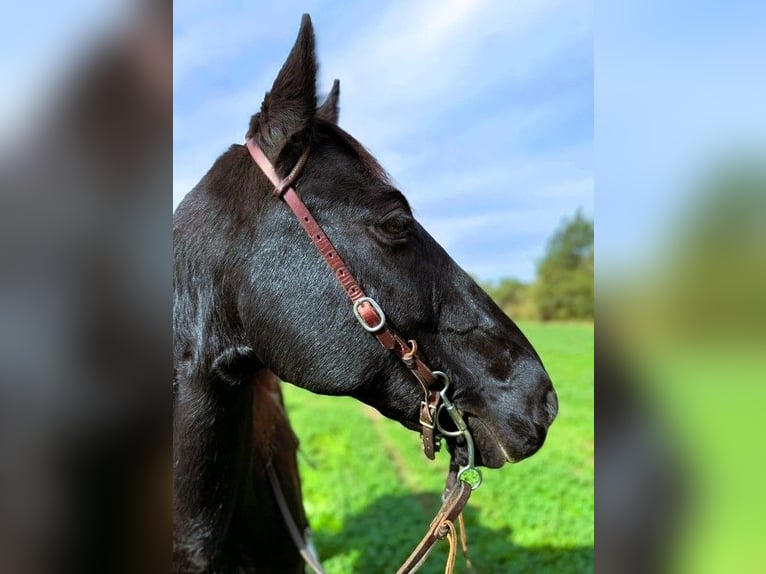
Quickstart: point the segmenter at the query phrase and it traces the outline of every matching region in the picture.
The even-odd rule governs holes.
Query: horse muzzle
[[[541,400],[535,402],[531,413],[522,415],[503,409],[499,412],[487,412],[482,415],[467,413],[465,419],[475,442],[475,465],[491,468],[499,468],[505,464],[518,462],[535,454],[543,445],[546,439],[548,430],[558,412],[558,399],[554,390],[550,387]],[[461,459],[464,448],[459,444],[455,444],[455,456]]]

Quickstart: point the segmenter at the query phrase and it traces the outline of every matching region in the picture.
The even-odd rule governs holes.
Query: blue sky
[[[335,77],[341,80],[341,126],[367,146],[394,178],[411,203],[419,220],[463,267],[484,279],[512,276],[527,280],[534,278],[535,266],[553,229],[579,207],[593,215],[593,11],[591,2],[565,1],[444,0],[440,1],[346,2],[316,0],[300,2],[181,2],[174,6],[174,160],[173,207],[194,186],[216,158],[229,144],[242,142],[250,115],[257,110],[293,43],[303,11],[311,14],[317,36],[321,93],[326,93]]]

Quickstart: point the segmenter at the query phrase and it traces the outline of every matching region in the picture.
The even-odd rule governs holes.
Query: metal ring
[[[444,388],[439,391],[443,399],[446,398],[444,394],[450,385],[450,380],[448,376],[445,372],[436,370],[438,371],[432,371],[432,375],[438,378],[441,378],[444,382]]]
[[[375,333],[383,329],[386,323],[386,316],[376,301],[369,297],[362,297],[353,303],[352,309],[356,318],[365,330],[371,333]],[[379,325],[369,326],[361,316],[358,309],[361,304],[366,302],[370,304],[376,312],[380,318]]]
[[[437,410],[434,423],[438,432],[445,437],[454,437],[463,436],[466,444],[467,464],[458,471],[457,478],[469,484],[472,490],[478,489],[483,480],[481,472],[475,465],[475,447],[472,434],[455,404],[448,398],[446,393],[450,385],[450,378],[443,371],[433,371],[433,375],[444,380],[444,386],[440,391],[442,402]],[[445,430],[439,423],[442,410],[446,410],[457,430],[453,431]]]
[[[456,437],[463,436],[467,431],[460,428],[460,427],[452,413],[455,412],[454,404],[450,403],[449,405],[442,403],[438,407],[434,421],[436,427],[440,434],[446,437]],[[454,423],[457,430],[453,431],[449,430],[443,428],[439,421],[441,416],[442,410],[446,410],[452,422]],[[459,418],[462,422],[462,417]]]
[[[481,485],[483,481],[483,477],[480,469],[474,466],[461,467],[456,477],[470,485],[472,491],[478,489]]]

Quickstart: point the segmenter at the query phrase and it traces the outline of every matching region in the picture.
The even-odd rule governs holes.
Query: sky
[[[340,125],[372,151],[409,200],[417,218],[462,267],[485,280],[509,276],[531,281],[548,239],[559,223],[580,208],[589,216],[593,216],[593,10],[591,2],[572,0],[537,1],[469,0],[362,2],[318,0],[274,2],[178,2],[174,8],[174,149],[173,208],[231,143],[242,143],[251,114],[256,112],[295,40],[302,12],[310,12],[315,29],[320,67],[318,86],[321,99],[336,77],[341,81]]]
[[[679,0],[671,2],[634,0],[598,3],[595,24],[595,96],[594,167],[596,175],[596,274],[623,274],[653,266],[676,243],[678,233],[699,201],[700,185],[719,164],[742,155],[766,158],[766,34],[766,3],[741,0],[722,2]]]

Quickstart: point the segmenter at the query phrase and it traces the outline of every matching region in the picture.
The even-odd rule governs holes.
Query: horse
[[[416,220],[405,197],[378,162],[356,139],[339,127],[339,84],[336,80],[326,102],[318,106],[315,37],[310,17],[304,14],[297,39],[258,112],[251,117],[244,145],[235,144],[223,153],[179,205],[174,215],[174,572],[301,572],[300,558],[275,507],[275,493],[265,487],[268,468],[281,458],[254,431],[264,414],[262,384],[278,378],[318,394],[351,396],[424,436],[424,448],[431,458],[441,434],[455,467],[474,471],[476,467],[495,468],[530,457],[541,447],[558,410],[557,397],[541,359],[519,328]],[[280,463],[296,515],[305,527],[293,465]],[[299,218],[285,206],[290,193],[305,206]],[[319,231],[310,239],[300,227],[313,225]],[[387,337],[397,342],[383,350],[378,342]],[[292,461],[295,445],[287,441],[287,457]],[[282,420],[279,433],[285,434],[290,424]]]

